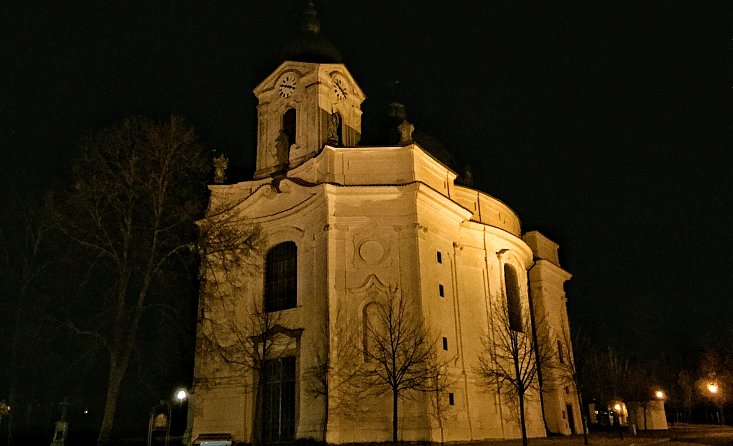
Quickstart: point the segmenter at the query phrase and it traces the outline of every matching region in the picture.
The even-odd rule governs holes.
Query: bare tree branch
[[[540,318],[532,319],[529,309],[523,308],[520,316],[522,331],[516,329],[506,301],[502,299],[501,303],[493,305],[492,312],[493,327],[482,336],[483,347],[478,366],[475,371],[490,388],[498,388],[502,393],[511,397],[511,401],[518,403],[519,419],[521,425],[523,445],[527,446],[527,437],[525,417],[525,398],[529,391],[540,392],[538,375],[542,364],[550,365],[554,352],[548,339],[541,334],[548,332],[542,328],[546,322]],[[533,323],[536,330],[536,336],[533,335]],[[546,367],[543,371],[550,370]]]

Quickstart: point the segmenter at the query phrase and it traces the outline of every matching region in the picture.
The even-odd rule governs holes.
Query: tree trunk
[[[526,427],[525,416],[524,393],[519,391],[519,394],[520,418],[522,437],[522,445],[527,446],[528,444],[527,434]]]
[[[581,421],[581,426],[583,430],[584,445],[588,445],[588,437],[587,420],[586,409],[584,408],[581,393],[576,388],[576,394],[578,399],[580,411]]]
[[[262,413],[264,409],[264,370],[262,366],[256,371],[257,377],[257,382],[255,392],[254,413],[251,437],[252,437],[252,443],[255,445],[261,444],[264,428],[262,420]]]
[[[125,374],[127,363],[121,364],[111,360],[107,392],[103,418],[97,444],[99,446],[106,446],[110,444],[112,429],[114,421],[119,393],[121,389],[121,385]]]
[[[648,402],[643,405],[644,415],[644,430],[646,431],[648,430],[647,421],[647,410]]]
[[[395,389],[393,389],[393,406],[392,429],[392,440],[395,444],[398,440],[398,391]]]

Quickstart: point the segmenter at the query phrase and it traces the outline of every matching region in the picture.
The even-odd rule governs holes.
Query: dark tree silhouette
[[[74,169],[74,184],[59,214],[60,226],[65,235],[85,251],[89,281],[84,284],[87,300],[77,308],[84,310],[69,313],[64,325],[77,334],[87,336],[97,342],[105,353],[108,362],[107,393],[98,441],[99,446],[109,444],[120,390],[137,340],[142,317],[152,305],[165,305],[166,298],[175,298],[174,283],[164,281],[168,273],[192,262],[194,250],[190,249],[196,238],[195,220],[201,216],[206,202],[206,182],[210,169],[207,153],[181,119],[174,117],[161,124],[141,118],[127,119],[120,125],[97,132],[83,139],[80,144],[80,154]]]
[[[0,216],[0,293],[4,298],[0,300],[0,352],[0,376],[4,377],[0,390],[7,398],[8,405],[16,410],[8,412],[5,422],[8,443],[12,443],[14,414],[30,410],[28,399],[33,390],[33,380],[26,378],[34,375],[33,370],[39,367],[37,358],[49,355],[47,348],[50,323],[49,292],[48,288],[50,270],[58,264],[58,255],[54,245],[58,241],[53,232],[54,223],[50,195],[40,198],[6,191],[4,212]]]

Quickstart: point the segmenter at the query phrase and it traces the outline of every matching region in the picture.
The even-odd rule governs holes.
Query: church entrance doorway
[[[279,443],[292,441],[295,433],[295,357],[285,357],[266,361],[263,369],[264,379],[262,440],[267,443]]]

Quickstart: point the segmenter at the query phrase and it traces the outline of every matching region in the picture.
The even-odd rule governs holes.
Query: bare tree
[[[588,445],[588,432],[586,411],[583,401],[583,368],[579,363],[578,359],[583,357],[588,351],[590,347],[590,341],[581,330],[577,330],[572,338],[569,330],[563,330],[561,337],[558,341],[558,360],[556,364],[556,375],[560,381],[568,385],[572,385],[575,390],[581,414],[581,418],[584,440],[584,444]]]
[[[404,295],[395,288],[390,288],[388,294],[370,305],[372,311],[367,313],[367,320],[364,325],[363,342],[360,350],[364,359],[364,364],[359,374],[359,383],[372,392],[381,394],[386,390],[392,393],[392,440],[396,442],[398,438],[398,399],[412,397],[415,392],[436,392],[436,385],[440,385],[440,370],[445,364],[438,359],[437,339],[431,336],[420,315],[409,311],[408,302]]]
[[[451,405],[450,397],[446,398],[446,392],[451,386],[455,384],[455,380],[450,375],[448,371],[447,363],[442,363],[438,369],[438,373],[432,381],[432,398],[430,398],[431,411],[437,422],[441,433],[441,439],[440,443],[444,444],[444,415]],[[449,361],[455,360],[455,357],[450,360]]]
[[[514,398],[518,406],[523,446],[528,445],[525,415],[525,397],[529,391],[540,391],[538,375],[543,364],[550,364],[554,352],[548,339],[541,334],[547,331],[540,329],[545,323],[541,318],[533,320],[528,310],[523,308],[519,315],[510,313],[507,303],[505,301],[493,308],[493,328],[482,337],[483,346],[476,372],[491,387],[498,388]],[[533,336],[533,321],[536,328],[536,336]],[[545,368],[546,373],[551,369]]]
[[[193,260],[191,247],[196,238],[195,220],[201,216],[206,202],[206,183],[210,168],[207,153],[198,142],[192,130],[184,125],[181,119],[175,117],[161,124],[140,118],[126,119],[121,125],[92,134],[80,142],[80,156],[75,165],[75,183],[60,213],[62,231],[89,255],[87,264],[89,281],[85,283],[87,300],[75,312],[69,312],[65,325],[77,334],[88,336],[102,346],[108,361],[107,391],[98,444],[104,445],[109,443],[122,382],[135,347],[143,314],[153,305],[175,304],[171,297],[179,297],[169,281],[163,285],[167,273],[191,265]]]

